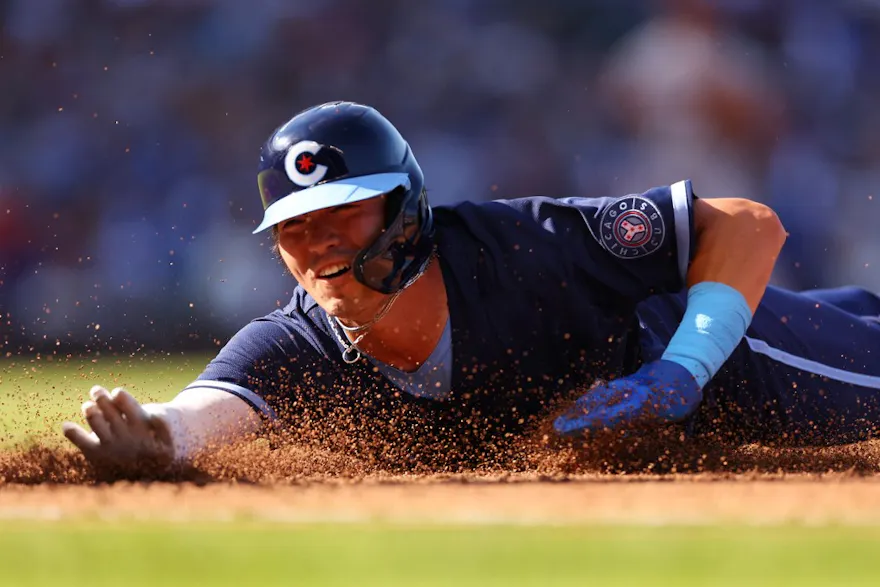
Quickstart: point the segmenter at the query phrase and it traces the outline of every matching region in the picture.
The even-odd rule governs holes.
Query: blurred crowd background
[[[260,144],[276,126],[307,105],[342,98],[371,103],[396,123],[408,139],[424,169],[433,204],[542,194],[556,197],[622,195],[689,178],[703,197],[744,196],[773,205],[791,233],[774,282],[800,289],[852,283],[880,290],[880,1],[874,0],[232,0],[0,0],[0,349],[11,354],[66,348],[113,349],[214,347],[248,320],[288,301],[293,284],[270,253],[267,237],[250,235],[262,212],[254,178]]]

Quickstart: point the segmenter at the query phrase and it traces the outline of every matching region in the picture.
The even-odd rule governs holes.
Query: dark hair
[[[292,276],[291,272],[280,253],[280,230],[277,224],[271,227],[271,234],[272,240],[271,251],[273,255],[283,268],[283,273]]]
[[[271,227],[272,244],[271,251],[275,257],[283,262],[280,252],[280,230],[277,224]]]

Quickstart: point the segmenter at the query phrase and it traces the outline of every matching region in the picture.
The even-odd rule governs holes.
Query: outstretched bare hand
[[[71,422],[65,422],[62,427],[65,437],[75,445],[95,468],[100,478],[137,477],[156,474],[168,469],[174,459],[174,448],[170,426],[165,416],[148,412],[132,395],[120,388],[108,392],[104,387],[94,386],[90,392],[91,401],[83,403],[82,412],[92,432],[87,432],[83,427]]]

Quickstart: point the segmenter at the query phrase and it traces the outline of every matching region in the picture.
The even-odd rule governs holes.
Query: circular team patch
[[[627,196],[608,206],[602,214],[600,224],[600,239],[604,247],[614,255],[623,258],[635,258],[649,255],[661,247],[665,238],[665,225],[658,207],[651,201],[639,196]]]

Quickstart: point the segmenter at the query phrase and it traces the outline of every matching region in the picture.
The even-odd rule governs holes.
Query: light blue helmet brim
[[[361,201],[382,195],[402,186],[409,188],[410,181],[407,173],[382,173],[342,179],[318,185],[292,193],[271,204],[265,211],[263,221],[252,233],[256,234],[286,220],[318,210]]]

